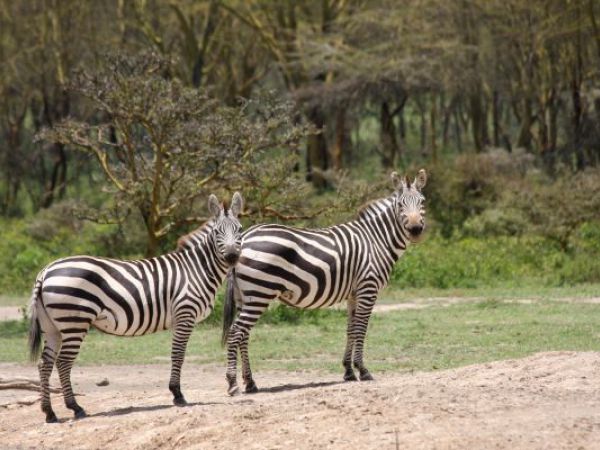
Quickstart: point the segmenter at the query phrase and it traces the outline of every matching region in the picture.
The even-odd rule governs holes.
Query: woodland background
[[[0,0],[0,295],[25,295],[42,266],[58,257],[78,253],[133,258],[173,250],[178,237],[206,219],[206,199],[212,191],[224,198],[239,189],[247,200],[244,224],[272,221],[322,227],[350,219],[362,202],[390,193],[389,174],[393,169],[413,176],[423,166],[431,176],[426,188],[428,235],[423,243],[412,248],[394,270],[393,285],[399,288],[546,287],[600,283],[600,2],[592,0],[300,0],[110,1]]]

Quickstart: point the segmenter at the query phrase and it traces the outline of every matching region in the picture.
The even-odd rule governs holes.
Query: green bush
[[[102,256],[127,256],[126,252],[129,247],[115,226],[99,225],[81,222],[75,226],[70,220],[53,217],[48,212],[27,221],[22,219],[5,219],[0,222],[3,237],[0,241],[0,293],[7,295],[27,295],[32,289],[36,276],[47,264],[59,258],[79,254],[88,254]]]
[[[420,245],[411,247],[394,268],[391,278],[392,285],[403,288],[474,288],[478,287],[508,285],[512,286],[533,285],[555,286],[600,281],[600,223],[583,225],[572,242],[570,251],[566,251],[554,240],[538,236],[501,236],[481,238],[468,237],[447,239],[437,236],[432,236]]]

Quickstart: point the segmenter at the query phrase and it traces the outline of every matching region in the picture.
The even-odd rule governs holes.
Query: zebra
[[[242,248],[238,264],[229,272],[225,298],[222,342],[227,348],[227,367],[228,395],[238,395],[237,376],[237,353],[241,355],[243,379],[246,393],[257,392],[258,388],[253,379],[248,356],[248,340],[251,329],[272,301],[276,299],[290,306],[310,309],[328,307],[347,299],[347,341],[343,358],[344,381],[357,381],[352,362],[359,373],[360,380],[373,380],[372,376],[363,363],[363,347],[371,312],[381,289],[387,285],[392,268],[409,244],[420,241],[425,227],[424,197],[422,192],[427,180],[426,170],[421,169],[412,183],[395,172],[391,174],[394,191],[389,197],[374,201],[361,209],[356,219],[347,223],[321,229],[308,229],[272,224],[255,225],[242,234]]]
[[[39,273],[35,282],[30,304],[30,317],[29,347],[32,362],[39,358],[43,334],[44,344],[41,359],[38,365],[41,384],[41,409],[46,415],[46,422],[51,423],[58,420],[52,408],[49,393],[49,378],[56,362],[66,407],[72,410],[76,419],[85,417],[86,413],[76,401],[71,387],[70,372],[88,330],[93,327],[105,333],[120,336],[140,336],[172,328],[173,332],[169,388],[175,405],[182,406],[187,403],[180,389],[180,374],[188,340],[195,324],[208,316],[212,312],[216,291],[222,283],[229,268],[235,265],[240,255],[242,226],[237,218],[243,207],[243,197],[237,192],[233,195],[230,209],[226,204],[221,205],[215,195],[210,195],[208,203],[211,219],[197,230],[179,239],[177,250],[154,258],[128,261],[87,256],[72,256],[52,262]]]

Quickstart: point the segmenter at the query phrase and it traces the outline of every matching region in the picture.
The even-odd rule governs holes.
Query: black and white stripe
[[[29,343],[32,359],[37,359],[43,334],[44,345],[39,365],[42,393],[42,410],[46,415],[46,422],[53,422],[57,420],[51,406],[48,387],[50,375],[56,361],[66,406],[74,411],[76,418],[84,417],[85,413],[73,396],[70,379],[70,372],[84,338],[91,326],[106,333],[121,336],[138,336],[173,328],[171,375],[169,385],[176,405],[186,404],[180,389],[180,374],[188,340],[195,324],[208,316],[214,307],[215,294],[229,268],[236,263],[240,253],[241,226],[237,217],[242,208],[242,198],[237,192],[233,197],[231,209],[221,206],[214,194],[209,197],[209,208],[214,217],[199,229],[179,240],[177,251],[153,258],[131,261],[125,261],[87,256],[76,256],[57,260],[46,267],[37,277],[30,306],[31,322]]]
[[[229,276],[225,306],[223,339],[227,344],[229,394],[234,395],[238,390],[236,377],[237,351],[241,353],[243,377],[247,392],[257,391],[250,368],[248,354],[249,332],[272,301],[279,300],[291,306],[302,308],[324,308],[347,299],[348,309],[347,343],[343,361],[346,380],[357,380],[351,365],[357,368],[361,380],[373,379],[363,363],[363,347],[369,319],[379,292],[387,285],[392,268],[409,243],[418,240],[424,228],[423,196],[421,190],[426,182],[426,173],[422,169],[412,184],[392,173],[395,190],[391,196],[371,203],[362,210],[356,220],[343,224],[322,229],[304,229],[278,225],[259,225],[251,228],[242,235],[242,248],[239,263]],[[239,313],[234,321],[236,306]]]

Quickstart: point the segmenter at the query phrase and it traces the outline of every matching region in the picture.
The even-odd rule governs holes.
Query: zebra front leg
[[[358,301],[358,305],[354,315],[353,326],[352,324],[354,339],[354,353],[353,360],[354,366],[359,372],[359,377],[361,381],[370,381],[374,379],[364,364],[363,359],[363,348],[369,321],[376,298],[374,297],[370,297]]]
[[[257,386],[253,379],[249,361],[248,348],[249,334],[245,334],[240,344],[240,352],[242,363],[242,374],[245,386],[245,393],[249,394],[258,392]]]
[[[348,311],[347,328],[346,336],[347,338],[343,361],[343,365],[345,369],[344,378],[345,381],[357,381],[356,376],[352,368],[352,358],[354,346],[353,324],[355,313],[356,303],[354,299],[352,299],[347,302]]]
[[[180,382],[181,369],[184,361],[187,344],[193,329],[195,321],[192,317],[187,316],[183,318],[178,318],[173,330],[173,334],[171,358],[172,364],[169,385],[169,389],[173,395],[173,403],[177,406],[185,406],[187,403],[181,391]]]

